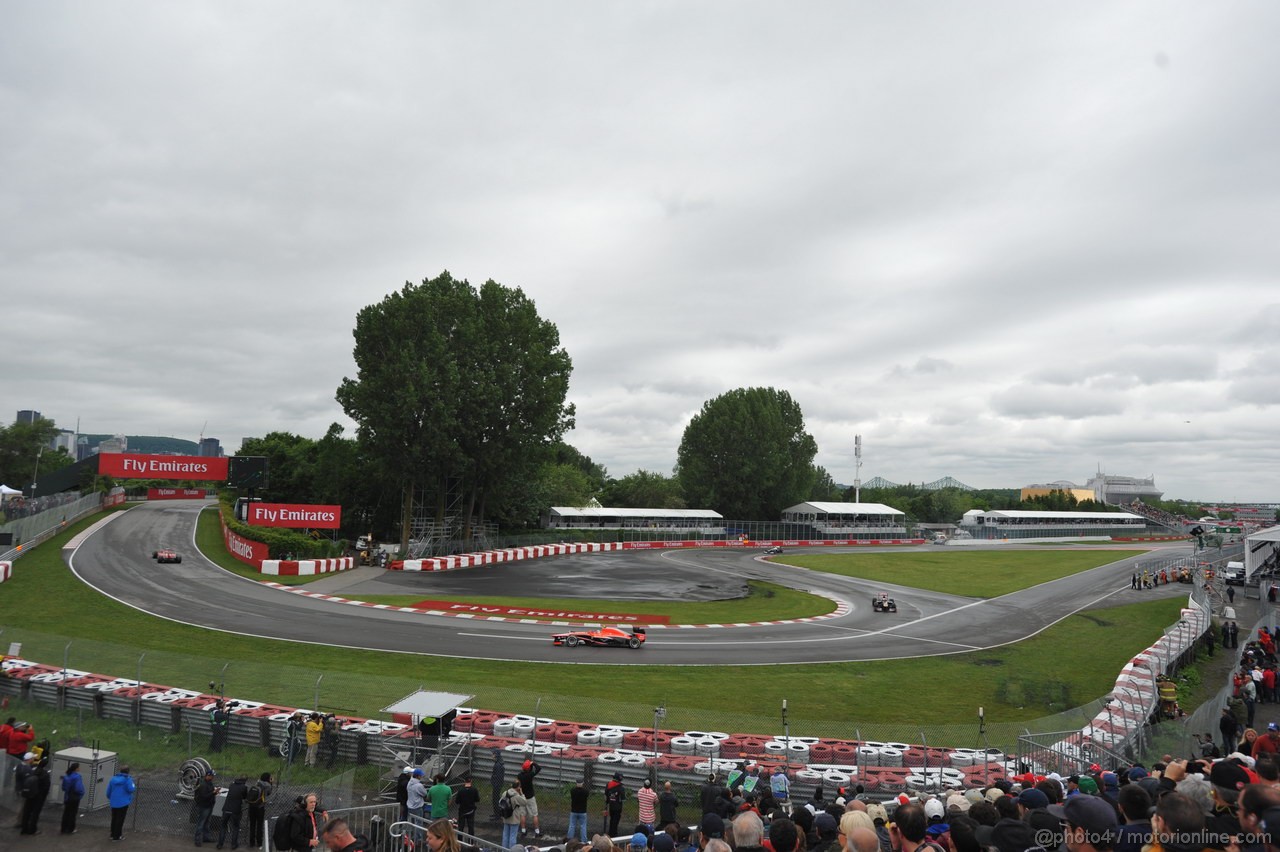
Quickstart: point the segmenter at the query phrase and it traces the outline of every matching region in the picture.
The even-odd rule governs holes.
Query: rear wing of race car
[[[647,628],[640,626],[631,626],[630,630],[633,635],[646,636],[647,632]]]

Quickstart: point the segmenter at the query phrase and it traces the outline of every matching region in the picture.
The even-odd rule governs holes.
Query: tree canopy
[[[407,539],[414,489],[435,497],[438,520],[443,518],[445,493],[462,494],[461,537],[467,538],[473,521],[483,520],[487,512],[523,514],[529,482],[550,457],[552,447],[573,424],[573,406],[565,403],[571,366],[555,325],[539,316],[533,302],[518,288],[509,288],[490,280],[478,289],[445,273],[416,285],[411,283],[358,313],[354,331],[357,378],[344,378],[335,397],[358,426],[357,437],[379,468],[399,481],[403,494],[402,544]]]
[[[808,498],[817,472],[813,462],[817,452],[816,440],[806,431],[801,409],[787,392],[770,388],[749,388],[730,391],[705,403],[685,429],[678,452],[677,474],[688,506],[696,508],[711,508],[732,519],[777,519],[783,509]]]

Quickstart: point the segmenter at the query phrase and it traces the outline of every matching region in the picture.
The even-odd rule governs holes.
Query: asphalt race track
[[[76,575],[99,592],[148,614],[191,625],[243,634],[336,646],[465,658],[604,664],[727,665],[837,662],[940,655],[991,648],[1025,639],[1078,611],[1137,601],[1151,595],[1186,595],[1186,587],[1175,584],[1139,594],[1128,589],[1134,563],[1153,560],[1153,555],[1132,558],[991,600],[961,597],[814,572],[760,560],[760,551],[684,550],[562,557],[436,574],[388,573],[373,586],[381,593],[459,594],[458,586],[484,585],[485,573],[501,572],[503,596],[563,596],[557,584],[583,589],[583,571],[596,578],[586,588],[591,597],[619,601],[618,611],[644,612],[644,600],[688,599],[695,589],[716,586],[728,598],[751,577],[850,603],[850,614],[813,622],[690,629],[651,629],[643,650],[553,647],[548,636],[566,627],[403,613],[316,599],[264,586],[219,568],[201,556],[194,546],[195,521],[206,502],[168,501],[140,505],[117,515],[66,557]],[[872,613],[870,599],[887,590],[899,605],[897,614]],[[157,565],[150,554],[161,547],[179,551],[183,563]],[[1187,547],[1161,548],[1161,556],[1182,555]]]

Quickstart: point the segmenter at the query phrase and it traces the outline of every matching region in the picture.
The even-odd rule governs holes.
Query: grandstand
[[[1135,514],[1124,512],[1092,512],[1001,510],[984,511],[972,510],[965,514],[960,525],[976,539],[1077,538],[1086,537],[1123,537],[1142,536],[1147,530],[1147,519]]]
[[[906,536],[905,513],[882,504],[874,503],[842,503],[813,501],[794,505],[782,511],[782,523],[810,527],[822,537],[875,538],[900,538]]]
[[[548,514],[543,518],[543,527],[550,529],[643,529],[673,531],[693,530],[710,535],[721,535],[725,533],[724,518],[714,510],[692,509],[612,508],[595,506],[582,507],[551,507]]]

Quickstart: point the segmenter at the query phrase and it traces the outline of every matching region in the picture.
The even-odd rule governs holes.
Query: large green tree
[[[682,495],[679,481],[674,477],[667,477],[662,474],[641,469],[633,473],[607,483],[602,498],[603,505],[614,508],[656,508],[677,509],[686,507]]]
[[[58,432],[57,424],[46,418],[40,418],[31,423],[15,423],[7,427],[0,427],[0,483],[13,488],[27,490],[37,475],[50,473],[72,463],[73,459],[63,450],[54,451],[47,448]]]
[[[397,481],[401,490],[401,543],[408,544],[415,489],[434,496],[436,519],[444,520],[446,492],[463,494],[462,538],[468,537],[473,520],[482,521],[491,505],[496,512],[519,500],[514,496],[549,456],[551,447],[572,425],[573,407],[565,403],[572,361],[560,345],[557,327],[539,317],[533,302],[521,291],[488,281],[479,289],[445,272],[418,285],[411,284],[358,312],[354,333],[357,377],[344,379],[335,395],[345,411],[358,425],[357,436],[370,461]]]
[[[687,504],[695,508],[713,508],[729,519],[777,520],[782,509],[808,498],[816,473],[813,462],[817,451],[816,441],[806,430],[801,408],[787,392],[771,388],[749,388],[730,391],[705,403],[685,429],[678,452],[677,473]]]

